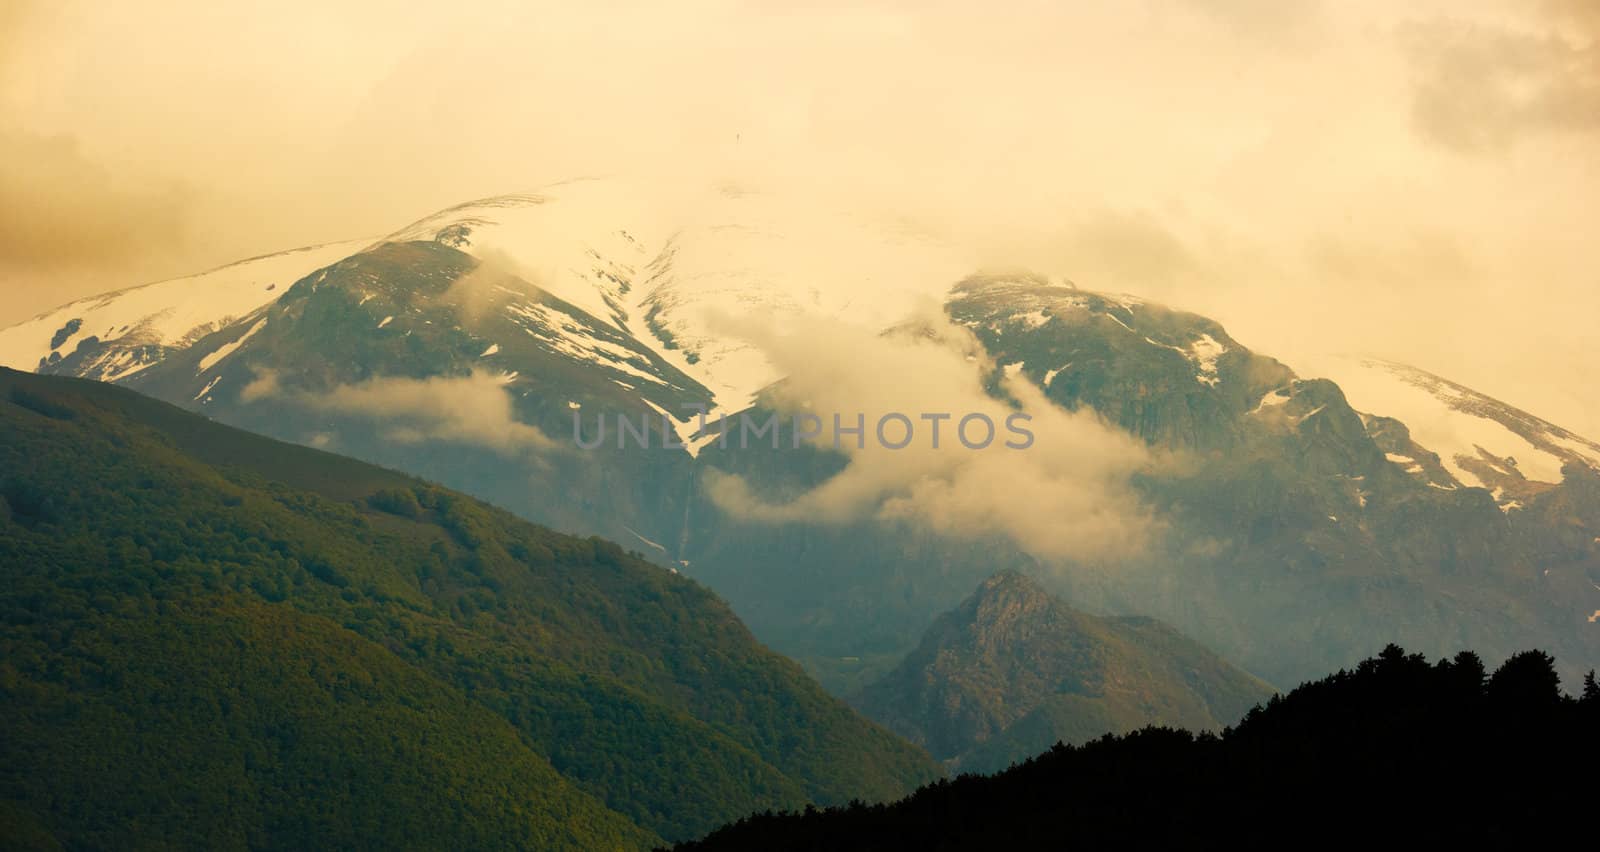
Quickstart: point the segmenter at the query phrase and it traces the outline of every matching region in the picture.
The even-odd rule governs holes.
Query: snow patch
[[[662,386],[672,387],[670,382],[653,372],[655,368],[642,353],[613,341],[599,337],[572,315],[551,306],[540,304],[514,304],[506,307],[506,312],[520,319],[524,331],[547,346],[552,350],[578,361],[607,367]]]
[[[267,323],[267,319],[263,318],[256,323],[240,337],[235,341],[223,345],[200,360],[196,375],[200,375],[222,360],[229,356],[263,328]]]
[[[1213,387],[1217,386],[1220,382],[1217,363],[1218,359],[1227,349],[1209,334],[1201,334],[1199,338],[1190,345],[1187,353],[1191,360],[1195,362],[1200,371],[1196,376],[1197,382]]]
[[[630,527],[624,525],[624,529],[646,545],[664,554],[668,553],[666,547],[642,535]]]
[[[1130,332],[1136,333],[1132,327],[1113,314],[1109,313],[1104,313],[1103,315],[1115,322]],[[1145,338],[1145,339],[1155,344],[1155,341]],[[1164,344],[1156,344],[1160,346]]]
[[[1546,439],[1568,451],[1583,457],[1596,466],[1600,466],[1600,445],[1575,435],[1546,434]]]
[[[1393,453],[1385,453],[1386,460],[1399,465],[1411,465],[1415,464],[1415,460],[1411,457]]]
[[[135,353],[125,350],[116,355],[111,361],[109,367],[105,368],[100,380],[107,382],[114,382],[137,373],[157,363],[153,360],[141,360],[136,358]]]
[[[1208,334],[1202,334],[1186,348],[1160,342],[1148,336],[1143,338],[1149,344],[1177,352],[1195,365],[1199,371],[1194,378],[1198,383],[1215,388],[1220,382],[1217,365],[1217,360],[1227,349]],[[1105,314],[1113,319],[1117,318],[1110,314]]]
[[[1028,312],[1015,314],[1008,320],[1013,323],[1019,323],[1030,329],[1035,329],[1041,327],[1049,322],[1051,317],[1042,310],[1038,309]]]
[[[1296,419],[1295,423],[1297,427],[1326,409],[1326,405],[1319,405],[1314,409]]]
[[[191,399],[198,401],[207,396],[220,381],[221,376],[215,376]]]
[[[1265,394],[1256,407],[1249,414],[1260,414],[1268,409],[1283,405],[1292,397],[1288,388],[1281,388]]]

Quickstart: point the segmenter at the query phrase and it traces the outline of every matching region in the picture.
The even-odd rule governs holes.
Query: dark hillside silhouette
[[[1540,651],[1519,652],[1490,674],[1470,650],[1434,663],[1391,644],[1377,657],[1268,701],[1219,737],[1156,727],[1048,752],[995,776],[965,776],[932,784],[896,804],[756,815],[680,850],[992,849],[1118,848],[1170,843],[1184,847],[1308,846],[1369,843],[1385,849],[1400,841],[1436,848],[1444,841],[1467,842],[1474,848],[1526,848],[1532,841],[1585,837],[1593,843],[1594,775],[1600,765],[1600,691],[1590,674],[1578,699],[1561,693],[1553,659]]]

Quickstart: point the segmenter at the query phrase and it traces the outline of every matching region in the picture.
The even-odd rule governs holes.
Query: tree
[[[1557,703],[1562,699],[1553,657],[1537,649],[1518,653],[1509,658],[1489,679],[1488,695],[1499,703],[1512,701],[1545,704]]]

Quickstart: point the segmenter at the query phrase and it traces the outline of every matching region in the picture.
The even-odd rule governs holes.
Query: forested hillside
[[[0,371],[0,704],[0,818],[20,831],[91,849],[164,842],[217,847],[437,846],[630,847],[690,836],[752,811],[817,802],[894,798],[939,773],[931,758],[831,699],[794,664],[760,646],[723,603],[701,587],[600,540],[559,535],[461,495],[347,459],[238,432],[113,386]]]

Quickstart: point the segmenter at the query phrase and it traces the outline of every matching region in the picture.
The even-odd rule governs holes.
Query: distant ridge
[[[862,709],[960,771],[995,771],[1038,753],[1059,741],[1074,744],[1155,724],[1196,730],[1219,730],[1274,694],[1270,687],[1157,620],[1139,617],[1102,618],[1075,611],[1021,572],[1007,571],[988,579],[956,609],[939,617],[916,649],[897,668],[865,690],[857,702]]]

